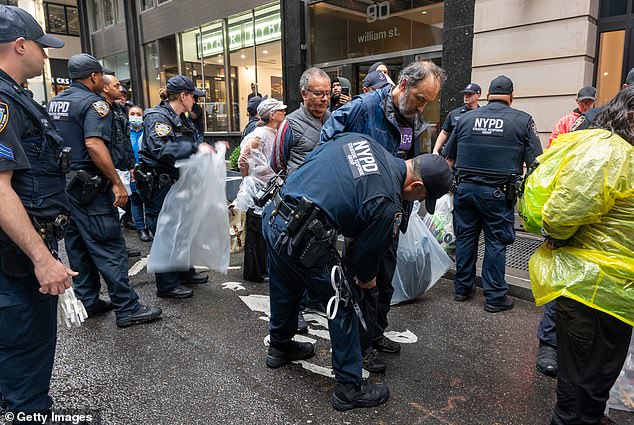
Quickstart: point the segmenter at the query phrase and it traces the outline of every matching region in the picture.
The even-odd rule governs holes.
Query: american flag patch
[[[10,160],[13,161],[15,160],[14,155],[12,149],[0,143],[0,158],[5,158]]]

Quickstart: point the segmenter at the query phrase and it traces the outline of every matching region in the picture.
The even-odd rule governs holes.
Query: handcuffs
[[[348,281],[345,276],[338,252],[336,256],[337,262],[331,269],[331,284],[335,292],[328,302],[326,312],[328,319],[333,320],[338,313],[340,301],[346,307],[351,304],[354,312],[356,314],[363,329],[367,332],[368,329],[364,319],[357,299],[354,298]],[[352,321],[349,321],[348,325],[344,327],[344,322],[342,319],[341,328],[345,335],[349,334],[352,328]]]

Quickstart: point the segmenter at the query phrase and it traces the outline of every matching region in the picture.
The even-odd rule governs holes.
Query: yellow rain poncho
[[[568,245],[555,250],[549,250],[542,244],[529,260],[529,271],[533,292],[537,305],[542,305],[562,295],[614,316],[630,325],[634,325],[634,147],[617,135],[605,130],[593,129],[560,135],[549,150],[536,159],[541,163],[527,179],[524,192],[519,204],[520,213],[526,229],[534,232],[543,227],[547,234],[556,239],[569,240]]]

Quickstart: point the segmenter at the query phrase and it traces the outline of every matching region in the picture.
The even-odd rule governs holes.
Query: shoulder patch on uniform
[[[163,137],[167,135],[171,132],[172,128],[171,126],[163,122],[156,122],[154,126],[154,130],[156,134],[160,137]]]
[[[393,220],[392,229],[393,235],[392,233],[393,239],[397,239],[402,221],[403,212],[397,212],[394,216]]]
[[[101,117],[105,117],[110,111],[110,107],[108,103],[104,100],[98,100],[100,101],[93,102],[92,105],[93,107],[96,111]]]
[[[8,122],[9,118],[9,109],[8,104],[4,102],[0,102],[0,133],[4,130]]]

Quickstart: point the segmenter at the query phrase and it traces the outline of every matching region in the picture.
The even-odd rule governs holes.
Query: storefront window
[[[256,93],[282,99],[281,69],[281,24],[279,4],[269,6],[240,14],[181,34],[181,49],[184,73],[193,79],[198,87],[204,87],[207,95],[204,101],[207,132],[237,132],[242,130],[248,120],[246,108],[249,98]],[[230,53],[229,57],[225,59],[224,54],[227,47]],[[230,79],[226,78],[226,68],[230,73]],[[225,38],[225,28],[229,36]],[[230,95],[232,102],[227,102]],[[225,45],[227,39],[229,44]]]
[[[601,8],[600,17],[602,18],[616,16],[627,15],[627,6],[628,0],[601,0],[600,10]]]
[[[597,86],[597,105],[606,105],[612,97],[617,94],[621,86],[621,78],[623,66],[625,38],[625,30],[605,32],[600,34],[600,43],[598,59]]]
[[[154,7],[154,0],[140,0],[140,2],[141,10],[143,11],[151,8]]]
[[[169,36],[144,45],[144,50],[147,73],[147,82],[149,105],[153,107],[157,105],[160,101],[159,90],[165,87],[168,79],[178,74],[176,43],[175,36]]]
[[[100,0],[92,0],[90,3],[91,7],[91,11],[92,19],[91,21],[92,27],[91,29],[93,33],[102,29],[101,16]]]

